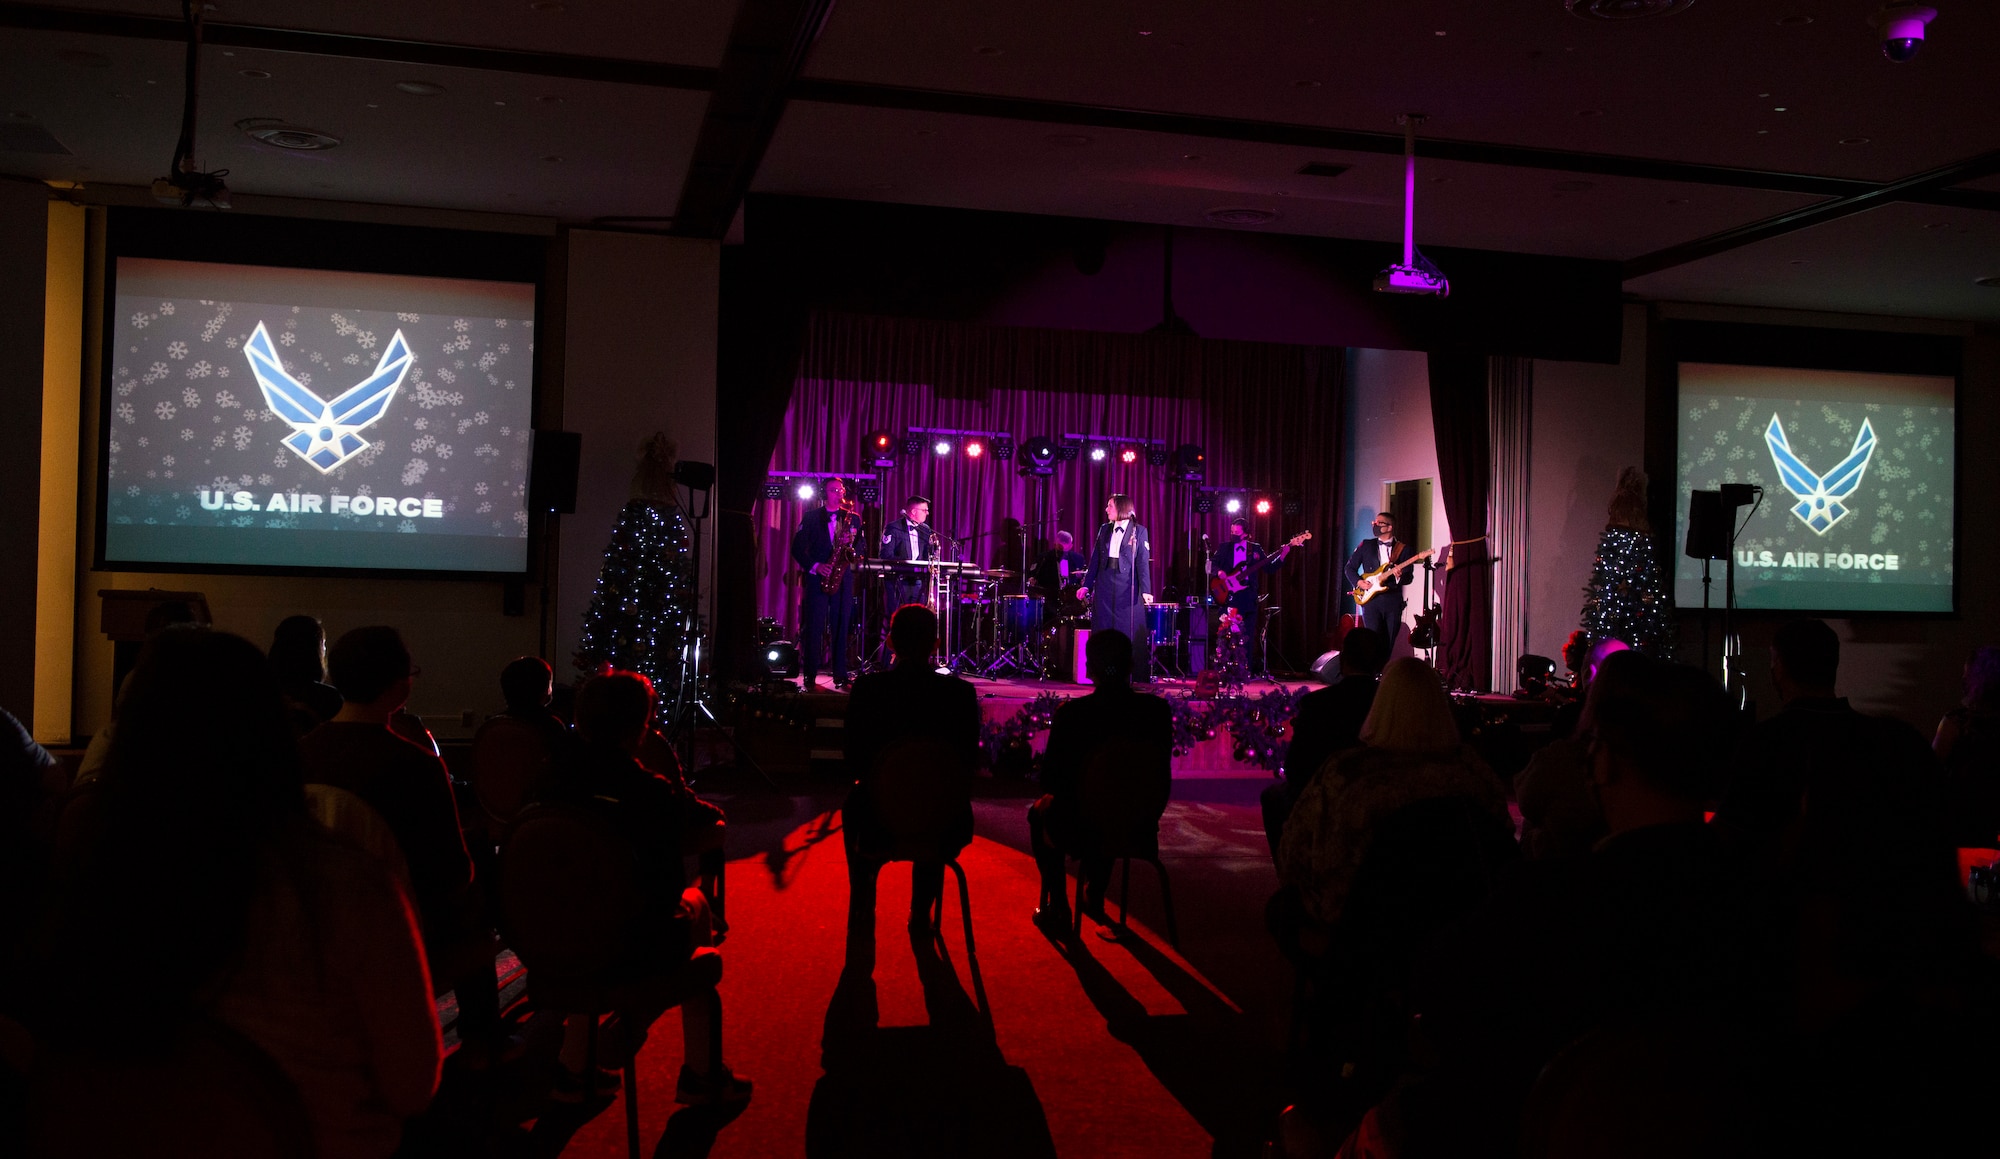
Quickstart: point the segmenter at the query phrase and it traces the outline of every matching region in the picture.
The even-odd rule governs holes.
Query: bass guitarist
[[[1214,559],[1215,578],[1212,587],[1219,601],[1238,610],[1245,635],[1249,668],[1252,673],[1265,673],[1259,617],[1259,592],[1261,576],[1277,571],[1294,544],[1289,541],[1270,554],[1251,537],[1248,517],[1236,516],[1230,522],[1231,543]]]
[[[1369,573],[1404,562],[1410,556],[1408,546],[1396,538],[1393,516],[1386,512],[1377,513],[1371,525],[1372,537],[1362,541],[1343,566],[1343,589],[1351,593]],[[1383,590],[1358,606],[1363,625],[1381,634],[1386,643],[1385,655],[1393,652],[1402,632],[1405,601],[1403,589],[1410,579],[1409,569],[1382,574]]]

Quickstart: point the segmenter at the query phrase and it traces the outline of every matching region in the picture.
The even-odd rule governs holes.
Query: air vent
[[[13,122],[0,122],[0,153],[19,153],[57,155],[69,155],[70,151],[44,128],[38,125]]]
[[[274,147],[291,151],[319,151],[333,148],[342,144],[340,139],[311,129],[268,118],[251,118],[237,123],[238,128],[252,138]]]
[[[1622,21],[1670,15],[1684,10],[1693,4],[1695,0],[1564,0],[1564,6],[1572,15],[1585,19],[1608,21]]]
[[[1298,171],[1299,175],[1330,178],[1340,176],[1349,170],[1352,166],[1345,164],[1320,161],[1311,161],[1302,166]]]
[[[1274,211],[1266,209],[1249,207],[1220,207],[1209,210],[1205,215],[1206,219],[1216,224],[1231,225],[1261,225],[1270,223],[1278,218],[1278,214]]]

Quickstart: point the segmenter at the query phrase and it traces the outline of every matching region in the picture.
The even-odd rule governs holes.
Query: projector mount
[[[183,117],[169,175],[155,180],[152,186],[153,197],[165,203],[191,207],[201,203],[220,210],[230,208],[229,192],[224,179],[229,170],[200,171],[194,157],[199,88],[199,60],[202,41],[202,20],[207,5],[200,0],[183,0],[183,10],[187,31]]]
[[[1447,296],[1451,287],[1442,272],[1416,249],[1414,241],[1414,207],[1416,172],[1415,141],[1416,126],[1427,118],[1423,113],[1411,113],[1399,116],[1398,120],[1405,128],[1403,229],[1402,261],[1379,273],[1374,283],[1374,290],[1387,293]]]

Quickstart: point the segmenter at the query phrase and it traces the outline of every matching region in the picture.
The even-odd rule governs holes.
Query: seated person
[[[301,614],[288,617],[277,626],[267,655],[285,696],[298,709],[303,721],[302,733],[333,718],[342,706],[342,698],[337,690],[325,682],[327,641],[321,624],[315,617]]]
[[[460,1038],[469,1048],[466,1061],[484,1061],[489,1051],[513,1049],[501,1041],[490,932],[471,889],[474,873],[448,773],[440,758],[391,731],[390,720],[408,702],[416,669],[399,632],[391,626],[358,627],[340,637],[329,653],[330,675],[344,702],[334,719],[309,732],[298,744],[305,782],[330,785],[350,792],[374,809],[393,834],[406,863],[428,953],[439,984],[455,989],[461,1013]]]
[[[1939,721],[1932,746],[1946,773],[1946,817],[1950,818],[1952,840],[1955,846],[1987,848],[2000,844],[2000,648],[1985,646],[1977,648],[1964,666],[1964,698]]]
[[[63,893],[44,934],[50,988],[41,994],[49,1039],[115,1058],[158,1056],[187,1019],[219,1018],[274,1060],[300,1093],[317,1156],[386,1159],[399,1149],[404,1121],[424,1110],[437,1086],[441,1051],[437,1015],[408,899],[375,859],[319,829],[306,811],[291,724],[262,652],[238,636],[182,629],[148,643],[118,705],[118,725],[88,817],[60,875]],[[192,1140],[159,1149],[202,1148]]]
[[[569,727],[550,710],[554,689],[553,671],[550,665],[539,657],[523,656],[507,663],[500,675],[500,684],[506,708],[497,715],[531,725],[542,737],[552,758],[560,757],[572,739]]]
[[[1154,831],[1171,793],[1172,715],[1164,699],[1135,691],[1131,682],[1133,663],[1132,640],[1122,632],[1113,629],[1092,631],[1086,649],[1086,666],[1094,687],[1088,695],[1067,701],[1058,708],[1051,724],[1042,767],[1043,796],[1031,806],[1029,815],[1031,843],[1041,876],[1045,906],[1037,910],[1033,919],[1046,930],[1067,934],[1071,927],[1064,870],[1065,855],[1082,855],[1083,883],[1078,906],[1099,925],[1111,925],[1102,905],[1109,883],[1111,859],[1095,852],[1100,837],[1082,816],[1079,798],[1086,770],[1108,745],[1125,745],[1127,758],[1139,763],[1134,780],[1145,787],[1147,798],[1132,805],[1151,814]]]
[[[636,756],[651,719],[654,689],[645,675],[614,670],[587,680],[576,696],[577,745],[535,796],[537,800],[599,809],[637,853],[647,907],[640,939],[645,970],[667,979],[685,965],[695,950],[714,943],[712,918],[706,898],[686,884],[682,842],[690,805],[702,805],[684,787],[642,766]],[[684,1061],[675,1092],[682,1103],[741,1102],[750,1098],[752,1082],[733,1074],[722,1059],[720,998],[712,988],[683,1001]],[[579,1101],[602,1076],[584,1074],[586,1041],[574,1022],[564,1044],[556,1095],[565,1101]],[[630,1044],[664,1011],[664,1003],[618,1010],[617,1016]]]
[[[1284,781],[1267,787],[1261,795],[1264,826],[1274,860],[1285,820],[1305,785],[1318,773],[1328,758],[1359,743],[1359,732],[1373,703],[1381,670],[1387,659],[1386,641],[1381,634],[1362,626],[1351,629],[1341,641],[1338,680],[1300,699],[1292,723],[1292,738],[1284,768]]]
[[[894,664],[890,671],[862,676],[854,682],[845,723],[845,765],[855,784],[843,806],[843,835],[850,875],[849,946],[873,946],[876,877],[896,839],[911,835],[890,833],[882,820],[876,774],[879,760],[902,742],[916,740],[938,744],[951,755],[952,767],[936,769],[937,776],[962,778],[968,793],[962,805],[955,805],[945,830],[937,834],[937,859],[913,862],[909,928],[914,933],[935,933],[931,914],[942,893],[944,862],[970,844],[973,826],[968,783],[977,761],[981,715],[973,686],[961,679],[933,672],[929,660],[938,629],[935,614],[922,605],[908,604],[894,612],[889,632]]]
[[[1558,736],[1537,750],[1514,780],[1515,798],[1522,818],[1521,845],[1527,860],[1543,861],[1586,853],[1607,833],[1599,802],[1590,783],[1589,747],[1584,738],[1576,735],[1575,719],[1565,729],[1561,722],[1570,705],[1558,710]],[[1587,666],[1578,673],[1585,690],[1633,674],[1644,654],[1630,649],[1605,657],[1592,680]]]

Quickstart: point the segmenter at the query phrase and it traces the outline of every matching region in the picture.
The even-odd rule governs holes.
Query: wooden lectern
[[[113,704],[125,678],[134,665],[143,643],[161,628],[178,623],[192,623],[208,627],[212,621],[204,593],[155,589],[100,589],[101,608],[100,631],[114,642]]]

